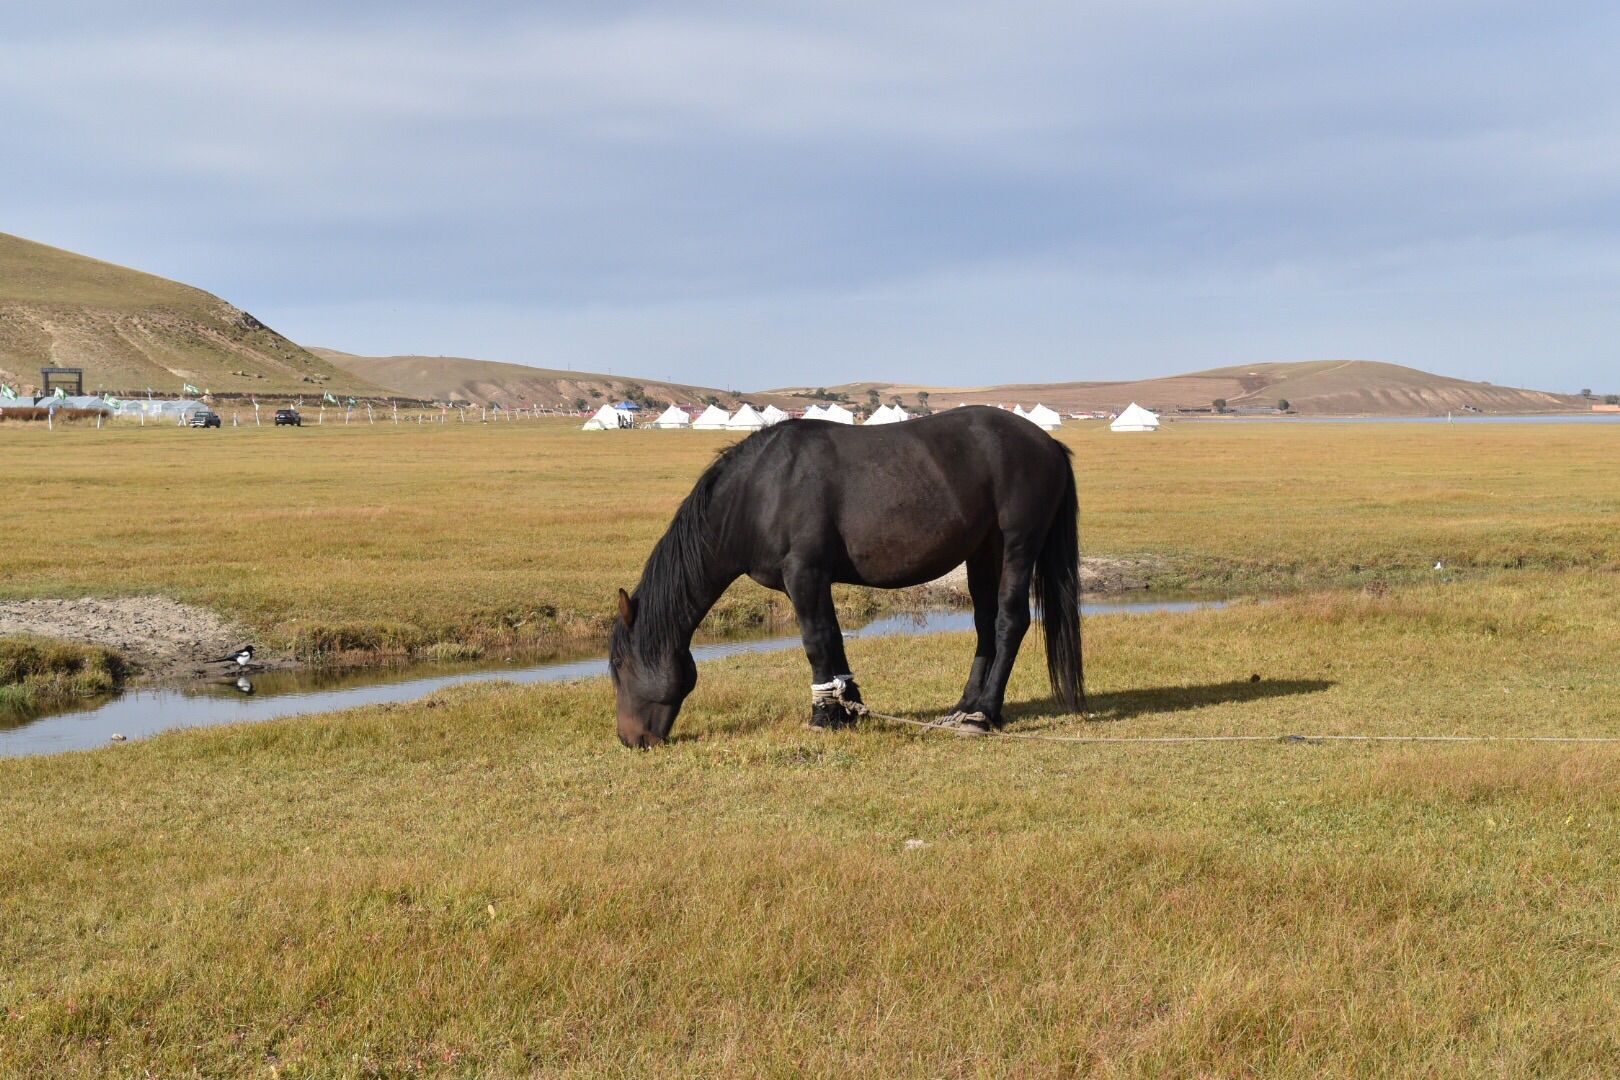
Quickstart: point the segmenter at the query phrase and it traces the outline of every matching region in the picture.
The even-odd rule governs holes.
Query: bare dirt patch
[[[0,634],[29,634],[99,645],[115,650],[148,677],[160,678],[192,673],[198,665],[217,658],[251,640],[246,631],[209,610],[161,597],[127,597],[119,598],[45,599],[0,601]]]

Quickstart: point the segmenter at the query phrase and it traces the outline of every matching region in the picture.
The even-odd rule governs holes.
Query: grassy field
[[[0,762],[0,1074],[64,1076],[1031,1076],[1612,1075],[1620,1062],[1615,944],[1620,938],[1620,747],[1259,744],[1100,747],[957,739],[876,728],[824,737],[806,731],[803,658],[777,653],[710,663],[671,746],[643,755],[616,746],[606,683],[451,690],[422,702],[243,728],[196,731],[90,753]],[[1009,698],[1018,730],[1127,736],[1173,733],[1620,733],[1619,617],[1611,574],[1576,569],[1429,582],[1376,595],[1346,590],[1194,614],[1096,618],[1087,627],[1095,723],[1047,717],[1036,653],[1020,664]],[[922,717],[954,700],[971,648],[965,637],[852,641],[852,659],[876,708]]]
[[[730,436],[696,432],[582,434],[570,420],[514,423],[191,430],[0,425],[0,466],[11,476],[47,479],[8,506],[0,555],[0,597],[163,594],[241,618],[271,645],[309,652],[341,648],[407,648],[437,642],[533,642],[597,632],[607,618],[613,588],[633,585],[646,554],[697,474]],[[1439,559],[1454,571],[1620,567],[1620,472],[1614,469],[1617,429],[1579,426],[1310,426],[1179,424],[1151,436],[1120,436],[1097,425],[1070,425],[1061,435],[1075,450],[1082,505],[1082,546],[1088,554],[1157,556],[1162,587],[1243,593],[1422,579]],[[744,582],[733,588],[716,612],[720,622],[744,623],[788,612],[783,598]]]

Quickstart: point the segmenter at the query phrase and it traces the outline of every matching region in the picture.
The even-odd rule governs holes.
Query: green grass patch
[[[404,655],[423,642],[420,628],[399,622],[358,623],[316,623],[300,625],[292,639],[292,652],[301,659],[316,661],[351,652]]]
[[[475,660],[484,655],[484,649],[480,646],[458,642],[437,642],[422,648],[415,654],[419,659],[441,662]]]
[[[117,689],[126,674],[126,666],[119,654],[105,648],[26,635],[0,637],[0,708],[19,709],[39,708],[75,699],[104,695]]]

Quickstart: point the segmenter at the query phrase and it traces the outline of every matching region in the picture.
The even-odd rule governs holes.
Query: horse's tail
[[[1080,579],[1078,531],[1078,502],[1069,449],[1063,446],[1063,467],[1064,485],[1060,502],[1036,562],[1033,578],[1033,590],[1043,623],[1050,686],[1058,702],[1072,712],[1086,712],[1080,618]]]

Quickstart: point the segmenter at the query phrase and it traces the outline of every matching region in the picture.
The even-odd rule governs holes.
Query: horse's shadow
[[[1255,681],[1244,679],[1215,683],[1134,689],[1088,695],[1088,719],[1095,722],[1117,722],[1145,715],[1158,715],[1215,705],[1238,703],[1322,692],[1337,685],[1334,681],[1315,679],[1284,679]],[[1034,731],[1071,721],[1054,715],[1054,703],[1049,699],[1035,699],[1007,704],[1003,717],[1009,724],[1031,718],[1046,718],[1047,722],[1020,726],[1021,730]]]
[[[1247,679],[1216,683],[1145,688],[1088,695],[1088,720],[1095,723],[1121,721],[1147,715],[1159,715],[1214,705],[1239,703],[1323,692],[1337,685],[1334,681],[1315,679],[1282,679],[1255,681]],[[1050,698],[1042,697],[1006,705],[1003,718],[1022,732],[1035,732],[1072,724],[1075,718],[1056,714],[1057,707]],[[708,736],[745,734],[772,726],[779,721],[763,714],[746,720],[733,720],[700,733],[676,731],[670,741],[679,742]],[[908,719],[929,722],[937,720],[946,711],[944,706],[931,710],[909,710],[900,714]]]

